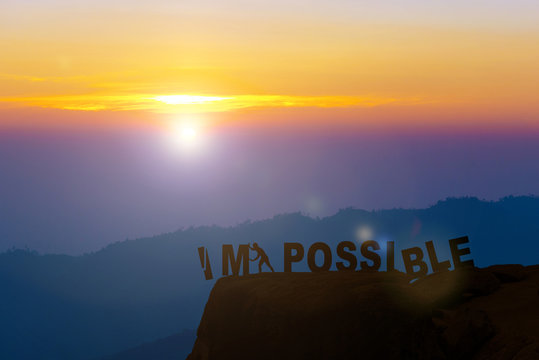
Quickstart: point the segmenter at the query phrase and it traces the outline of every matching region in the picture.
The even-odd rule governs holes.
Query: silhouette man
[[[251,261],[255,261],[260,258],[259,265],[258,263],[259,273],[263,272],[262,271],[262,265],[265,264],[270,268],[271,272],[275,272],[269,261],[269,259],[267,255],[263,249],[259,247],[257,243],[255,242],[251,248],[250,244],[249,247],[250,249],[257,252],[257,256],[253,259],[248,258]]]

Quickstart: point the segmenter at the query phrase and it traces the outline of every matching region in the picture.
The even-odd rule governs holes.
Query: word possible
[[[225,243],[222,247],[222,276],[239,275],[241,269],[244,276],[249,273],[249,245],[239,245],[235,255],[233,246]],[[307,264],[311,272],[329,271],[333,263],[333,254],[330,246],[322,242],[316,242],[307,249]],[[411,247],[401,251],[406,273],[416,278],[426,276],[429,270],[424,251],[419,247]],[[344,241],[337,244],[336,253],[338,260],[334,263],[338,271],[355,271],[358,267],[358,260],[354,252],[358,250],[356,243],[349,241]],[[359,251],[365,260],[359,261],[360,270],[378,271],[381,267],[382,259],[379,253],[381,249],[380,245],[377,241],[369,240],[361,243]],[[469,247],[460,247],[469,243],[468,236],[448,240],[454,267],[474,266],[473,259],[462,261],[462,257],[471,253]],[[284,272],[292,272],[292,264],[301,262],[305,257],[305,247],[300,243],[294,242],[292,243],[284,243]],[[451,260],[439,260],[432,241],[427,241],[425,245],[428,260],[433,272],[447,271],[451,266]],[[206,280],[213,278],[208,252],[204,247],[198,248],[200,260]],[[395,270],[395,243],[390,241],[386,243],[386,254],[387,271]],[[316,256],[321,253],[322,263],[317,265]]]

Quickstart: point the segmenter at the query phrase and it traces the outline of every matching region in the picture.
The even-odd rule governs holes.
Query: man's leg
[[[264,259],[264,261],[260,263],[264,263],[265,264],[270,268],[271,272],[274,272],[274,270],[270,263],[268,259]]]

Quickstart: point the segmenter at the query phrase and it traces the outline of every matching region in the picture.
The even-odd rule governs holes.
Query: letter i
[[[204,271],[205,279],[208,280],[213,279],[213,276],[210,263],[209,256],[207,249],[204,248],[206,247],[199,247],[198,250],[201,266],[202,267]]]
[[[386,271],[389,272],[393,271],[395,270],[394,259],[394,242],[392,241],[388,241],[387,244],[387,254],[386,258],[387,264]]]

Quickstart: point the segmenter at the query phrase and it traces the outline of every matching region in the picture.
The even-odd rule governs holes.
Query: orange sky
[[[444,9],[426,9],[426,2],[412,1],[413,17],[362,3],[356,7],[346,2],[340,5],[351,7],[340,12],[330,11],[327,3],[316,1],[312,7],[293,6],[276,10],[264,1],[251,5],[234,0],[221,7],[210,1],[181,5],[162,0],[152,6],[138,4],[130,7],[98,1],[89,8],[78,2],[66,2],[56,0],[26,6],[10,1],[0,6],[0,45],[4,50],[0,59],[0,109],[48,108],[71,110],[68,122],[81,121],[77,113],[92,111],[97,119],[107,111],[125,111],[143,113],[145,118],[158,122],[173,116],[204,114],[213,119],[230,119],[233,113],[242,121],[256,121],[277,113],[275,109],[290,109],[295,121],[308,122],[315,108],[325,108],[326,121],[367,122],[425,122],[427,116],[434,124],[458,121],[488,125],[505,121],[507,125],[535,124],[539,118],[538,86],[539,80],[539,27],[530,18],[529,9],[522,5],[520,13],[498,4],[485,14],[476,6],[457,1],[454,7],[468,14],[445,15]],[[0,125],[17,123],[13,117],[1,116]],[[326,109],[335,109],[335,117]]]

